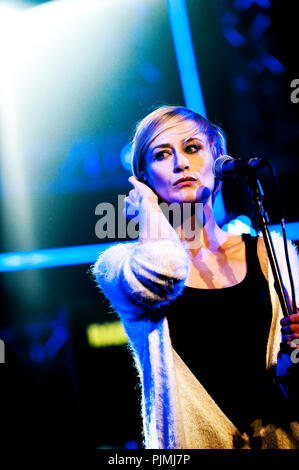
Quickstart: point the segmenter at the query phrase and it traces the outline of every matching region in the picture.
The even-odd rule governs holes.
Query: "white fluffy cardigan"
[[[233,449],[233,437],[237,430],[200,383],[173,348],[170,339],[167,317],[152,314],[158,312],[160,306],[167,304],[181,294],[188,274],[189,266],[189,256],[180,240],[159,240],[143,243],[135,242],[121,243],[111,247],[101,254],[92,269],[93,274],[100,289],[110,301],[112,308],[118,313],[129,339],[129,345],[140,380],[144,447],[149,449]],[[263,427],[259,419],[254,424],[254,436],[262,436],[262,448],[297,448],[299,444],[299,426],[297,422],[290,423],[288,431],[269,424]],[[281,340],[280,323],[282,313],[279,301],[273,285],[272,271],[268,265],[269,287],[272,305],[272,321],[268,339],[265,365],[267,369],[276,364]],[[289,280],[284,256],[283,241],[279,235],[272,233],[272,237],[285,288],[290,292]],[[299,285],[299,264],[295,246],[288,241],[290,259],[295,286]],[[245,448],[249,448],[249,437],[243,433]],[[269,260],[265,259],[266,267]]]

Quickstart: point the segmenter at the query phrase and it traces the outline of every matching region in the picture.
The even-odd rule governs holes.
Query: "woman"
[[[141,385],[144,447],[149,448],[221,449],[234,448],[299,448],[299,425],[294,419],[291,397],[295,384],[273,385],[273,372],[278,367],[280,376],[296,368],[290,359],[292,340],[299,337],[299,314],[291,315],[281,329],[282,314],[262,237],[238,236],[223,231],[216,223],[213,212],[213,202],[220,185],[213,175],[212,166],[215,159],[226,152],[225,140],[221,129],[191,110],[181,107],[161,107],[144,118],[137,127],[133,143],[133,174],[129,179],[133,187],[125,201],[127,211],[138,209],[139,242],[118,244],[102,253],[93,269],[98,285],[120,317],[129,339],[129,347],[134,358]],[[191,209],[188,216],[183,217],[180,224],[169,223],[160,206],[161,202],[182,206],[188,202]],[[289,290],[282,240],[277,234],[273,238],[285,286]],[[294,246],[289,242],[289,248],[295,283],[299,280],[297,254]],[[285,347],[285,351],[280,350],[282,332]],[[194,228],[192,238],[186,227]]]

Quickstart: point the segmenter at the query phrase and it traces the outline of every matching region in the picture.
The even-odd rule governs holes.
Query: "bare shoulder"
[[[242,235],[231,234],[226,232],[224,232],[225,234],[224,241],[221,246],[223,248],[227,250],[229,249],[238,247],[238,248],[242,245],[243,239],[242,240]]]
[[[246,260],[245,254],[244,243],[242,243],[242,236],[229,233],[220,229],[217,240],[220,245],[215,244],[214,250],[210,250],[214,258],[215,255],[227,262],[227,261],[234,262],[241,262]]]
[[[231,258],[239,257],[243,259],[244,257],[244,263],[245,261],[245,245],[243,241],[242,235],[229,234],[226,239],[224,243],[221,246],[221,250],[224,251],[227,255],[233,257]]]

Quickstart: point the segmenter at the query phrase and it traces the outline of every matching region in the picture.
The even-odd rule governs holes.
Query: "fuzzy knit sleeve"
[[[283,282],[291,300],[291,289],[285,256],[283,238],[277,233],[273,231],[271,234],[275,250],[276,250],[277,259],[280,269]],[[287,241],[288,246],[288,250],[289,258],[295,291],[296,297],[296,301],[298,307],[299,304],[299,261],[298,250],[295,244],[290,240]]]
[[[125,314],[126,319],[135,319],[149,308],[157,308],[168,303],[173,300],[182,292],[189,269],[189,256],[182,243],[175,240],[157,240],[144,243],[136,242],[130,242],[120,243],[109,248],[102,253],[92,268],[92,272],[99,288],[109,300],[113,308],[122,318]]]

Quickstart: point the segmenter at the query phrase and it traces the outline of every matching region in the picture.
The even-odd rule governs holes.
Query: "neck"
[[[185,247],[189,250],[190,254],[194,255],[198,253],[199,249],[204,249],[215,253],[219,248],[228,238],[228,234],[221,229],[216,222],[215,219],[212,207],[212,202],[210,201],[205,204],[196,204],[190,214],[184,214],[182,223],[178,226],[174,227],[180,238],[184,243]]]

